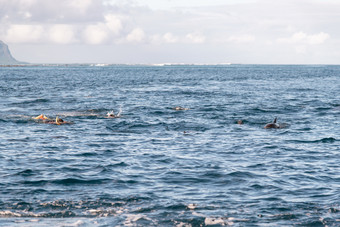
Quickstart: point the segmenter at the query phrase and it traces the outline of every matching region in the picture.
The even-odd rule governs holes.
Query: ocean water
[[[1,67],[0,73],[0,226],[242,226],[340,226],[340,66],[302,65],[155,66],[60,66]],[[46,124],[32,118],[41,114],[53,118],[57,116],[71,123],[62,125]],[[276,117],[282,127],[278,129],[263,129]],[[107,118],[106,114],[112,110],[116,113],[121,110],[121,118]],[[177,106],[189,109],[173,110]],[[239,119],[244,124],[236,124]]]

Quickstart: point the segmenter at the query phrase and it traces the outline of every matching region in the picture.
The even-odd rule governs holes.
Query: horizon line
[[[99,67],[108,66],[160,66],[158,67],[165,66],[219,66],[242,65],[283,65],[281,66],[287,65],[285,66],[294,65],[299,66],[308,65],[327,66],[327,65],[331,66],[335,66],[340,65],[340,63],[338,64],[324,63],[302,63],[304,64],[298,63],[233,63],[229,62],[225,63],[30,63],[26,62],[21,64],[20,63],[16,64],[1,64],[0,62],[0,67],[16,67],[43,66],[95,66]]]

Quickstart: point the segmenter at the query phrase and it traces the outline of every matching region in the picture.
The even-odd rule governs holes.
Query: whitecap
[[[221,226],[228,225],[232,225],[235,223],[231,221],[235,219],[233,218],[216,218],[206,217],[205,220],[205,225],[223,225]]]
[[[131,214],[129,215],[128,215],[124,223],[124,226],[135,226],[135,224],[133,224],[139,220],[143,219],[146,220],[151,221],[153,220],[144,215],[140,214],[135,215]]]

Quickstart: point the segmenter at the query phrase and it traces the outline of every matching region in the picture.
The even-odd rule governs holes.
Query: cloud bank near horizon
[[[174,0],[153,1],[129,0],[125,1],[107,0],[16,0],[10,1],[0,0],[0,39],[14,46],[27,48],[40,45],[53,49],[60,49],[70,52],[81,45],[94,51],[97,46],[99,56],[101,47],[105,46],[113,51],[102,52],[100,59],[93,58],[93,61],[115,61],[120,56],[122,61],[127,61],[128,53],[135,52],[132,60],[141,63],[147,58],[149,62],[166,61],[181,61],[222,62],[227,61],[247,63],[272,63],[272,61],[285,63],[292,60],[303,63],[317,63],[318,59],[326,59],[330,63],[336,63],[333,58],[340,57],[340,53],[335,50],[334,46],[339,44],[340,35],[338,30],[340,6],[340,2],[332,0],[288,0],[283,2],[264,0],[238,0],[220,1],[220,0],[183,2]],[[91,56],[72,56],[67,60],[80,61],[91,61]],[[181,56],[176,56],[176,52],[185,51]],[[54,56],[50,61],[57,61],[58,56]],[[32,58],[39,59],[38,55]],[[61,51],[56,55],[62,55]]]

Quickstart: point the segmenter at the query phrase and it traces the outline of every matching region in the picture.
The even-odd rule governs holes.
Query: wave
[[[56,222],[58,226],[66,220],[72,220],[73,223],[82,226],[96,218],[95,222],[88,223],[89,226],[98,225],[100,221],[103,226],[205,226],[252,225],[255,223],[258,225],[270,223],[285,225],[292,225],[300,223],[303,226],[324,226],[326,223],[330,226],[336,226],[337,222],[336,216],[339,212],[339,205],[330,205],[324,206],[306,202],[295,203],[290,205],[283,200],[275,198],[267,198],[271,205],[266,209],[262,208],[262,203],[257,203],[255,212],[250,208],[254,207],[254,203],[239,206],[237,210],[228,207],[229,204],[222,204],[214,203],[214,205],[199,203],[169,202],[169,201],[153,204],[151,198],[131,197],[131,198],[111,199],[83,200],[79,201],[57,200],[48,202],[26,203],[10,203],[2,204],[4,209],[0,210],[0,217],[4,218],[1,223],[8,221],[12,218],[24,217],[25,218],[40,218],[35,220],[35,224],[46,226]],[[225,212],[213,212],[217,208],[223,209]],[[21,220],[23,222],[31,222],[32,219]],[[75,222],[74,218],[82,218],[82,219]],[[320,218],[320,215],[328,217],[326,219]],[[64,224],[63,226],[72,226]],[[28,226],[33,226],[32,223]]]
[[[89,110],[71,111],[58,112],[57,115],[67,117],[89,117],[93,116],[96,117],[100,117],[100,116],[104,117],[106,113],[104,113],[108,110],[104,109],[91,109]]]
[[[32,104],[36,104],[45,103],[50,101],[49,99],[41,98],[36,98],[38,99],[23,100],[25,101],[14,103],[11,104],[14,105],[23,105]]]
[[[19,182],[25,185],[40,186],[42,186],[48,184],[62,185],[66,186],[79,185],[92,185],[103,184],[109,181],[111,181],[111,179],[91,179],[85,180],[87,179],[69,178],[65,178],[67,179],[46,180],[35,180],[29,181],[29,180],[21,182]]]
[[[80,217],[98,217],[109,216],[124,213],[122,212],[127,210],[122,206],[132,206],[135,204],[141,204],[146,202],[151,199],[147,197],[136,196],[132,196],[120,198],[112,198],[112,196],[103,196],[103,198],[93,199],[86,199],[78,201],[71,200],[67,200],[41,201],[39,200],[31,202],[18,201],[16,202],[1,202],[0,217],[30,217],[53,218]]]
[[[118,122],[114,122],[110,121],[109,124],[111,123],[111,125],[107,125],[106,127],[108,130],[120,133],[133,133],[138,134],[149,133],[154,130],[159,128],[164,129],[169,129],[170,125],[165,123],[156,121],[157,122],[150,122],[142,120],[132,120],[134,121],[124,119],[124,120]]]
[[[53,212],[44,213],[46,212],[41,213],[37,213],[25,211],[13,211],[7,210],[1,211],[0,209],[0,217],[6,217],[4,218],[13,217],[31,217],[38,218],[36,217],[43,218],[60,218],[75,217],[76,215],[72,211],[66,210],[58,212]]]
[[[27,176],[31,176],[36,175],[35,171],[34,171],[31,169],[25,169],[27,170],[23,170],[17,173],[16,174],[16,175],[21,176],[25,176],[26,177]]]
[[[85,180],[74,178],[66,178],[68,179],[55,180],[50,183],[52,183],[64,185],[72,185],[83,184],[87,185],[100,184],[106,183],[106,182],[111,180],[109,179],[101,179]]]
[[[338,140],[332,137],[327,137],[329,138],[324,138],[317,140],[289,140],[289,142],[302,143],[333,143],[337,141],[338,141]]]

